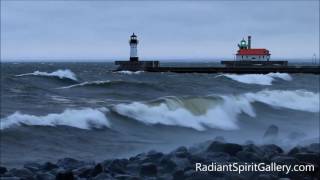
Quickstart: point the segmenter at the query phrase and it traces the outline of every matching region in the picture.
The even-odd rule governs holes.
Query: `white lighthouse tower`
[[[130,61],[137,61],[139,60],[137,50],[138,41],[137,36],[133,33],[130,38],[129,42],[130,46]]]

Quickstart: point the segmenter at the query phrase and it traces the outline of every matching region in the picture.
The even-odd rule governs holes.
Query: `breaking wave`
[[[129,75],[136,74],[140,74],[144,72],[145,71],[130,71],[124,70],[122,71],[117,71],[116,73]]]
[[[98,80],[96,81],[88,81],[80,83],[67,86],[56,88],[59,89],[66,89],[80,87],[102,87],[116,85],[122,86],[120,85],[126,86],[131,85],[136,86],[140,86],[145,88],[146,87],[151,87],[157,89],[162,89],[155,84],[146,82],[137,81],[133,81],[115,80],[106,80],[102,81]]]
[[[55,126],[62,125],[83,129],[97,128],[110,127],[110,122],[104,114],[104,112],[108,110],[104,108],[102,109],[96,109],[87,108],[78,110],[71,109],[67,109],[60,114],[56,113],[49,114],[45,116],[38,116],[19,113],[21,112],[16,112],[3,119],[1,119],[0,124],[0,129],[4,129],[9,128],[14,126],[25,125],[51,126]]]
[[[195,129],[201,131],[206,129],[206,127],[230,130],[237,129],[238,127],[236,123],[238,115],[243,112],[253,117],[256,116],[250,104],[237,98],[224,96],[226,97],[209,99],[203,98],[188,99],[168,98],[164,98],[163,101],[156,104],[151,103],[151,104],[146,103],[134,102],[130,104],[118,104],[112,109],[121,115],[133,118],[146,124],[160,124],[165,125],[186,127]]]
[[[294,91],[264,90],[256,93],[248,93],[235,96],[236,95],[218,95],[194,98],[188,98],[166,97],[160,100],[145,103],[141,102],[135,102],[128,104],[119,104],[114,106],[112,110],[119,114],[139,121],[149,125],[161,124],[164,125],[186,127],[201,131],[210,128],[217,128],[227,130],[237,129],[237,117],[242,113],[246,114],[252,117],[256,116],[252,102],[259,102],[278,108],[284,108],[309,112],[319,112],[319,94],[301,90]]]
[[[292,79],[292,78],[289,74],[285,73],[270,73],[268,74],[246,74],[240,75],[232,74],[228,74],[218,75],[220,76],[224,76],[231,79],[242,83],[249,84],[268,85],[272,85],[272,82],[276,80],[277,78],[280,79],[288,81],[291,81]]]
[[[291,109],[296,110],[311,112],[315,112],[313,113],[319,112],[319,97],[320,99],[319,93],[315,93],[303,90],[286,91],[280,90],[265,90],[255,93],[246,93],[244,96],[251,102],[255,102],[255,101],[267,104],[274,107]]]
[[[57,77],[61,79],[70,79],[74,81],[77,81],[77,77],[76,76],[72,71],[68,69],[62,70],[59,69],[59,70],[49,73],[48,72],[34,71],[33,73],[29,73],[17,75],[15,76],[31,76],[29,75],[38,76],[44,76]]]

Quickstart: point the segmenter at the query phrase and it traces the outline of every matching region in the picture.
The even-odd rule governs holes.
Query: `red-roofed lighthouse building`
[[[269,50],[260,48],[251,48],[251,36],[248,36],[248,45],[247,43],[244,39],[242,40],[241,40],[240,44],[238,44],[239,49],[237,52],[236,56],[236,60],[243,60],[247,61],[248,60],[253,60],[255,61],[260,60],[264,60],[269,61],[270,59],[270,54]]]

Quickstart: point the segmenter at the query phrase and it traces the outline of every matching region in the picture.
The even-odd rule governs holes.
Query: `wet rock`
[[[291,156],[295,155],[296,154],[301,152],[299,147],[296,147],[292,148],[290,151],[289,149],[288,155]]]
[[[299,164],[299,162],[296,158],[287,156],[275,156],[277,157],[273,157],[271,160],[271,162],[274,162],[278,164],[294,165]]]
[[[55,180],[55,176],[49,173],[40,173],[36,175],[35,178],[37,180]]]
[[[0,166],[0,175],[5,174],[7,172],[7,168],[5,167]]]
[[[243,151],[239,151],[236,155],[239,159],[240,161],[247,162],[262,162],[262,157],[257,154],[253,152]]]
[[[211,163],[212,162],[225,162],[229,161],[230,157],[230,155],[224,152],[208,152],[210,153],[206,153],[204,156],[206,160],[205,162]]]
[[[178,170],[174,172],[172,176],[173,176],[173,180],[184,180],[186,178],[184,174],[184,171],[182,170]]]
[[[192,166],[191,165],[191,164],[187,158],[180,158],[175,157],[171,158],[171,159],[174,164],[175,164],[177,168],[175,169],[181,169],[181,170],[185,169]]]
[[[91,166],[87,166],[89,165],[81,167],[80,167],[76,169],[75,169],[72,171],[75,176],[79,176],[81,178],[89,178],[91,175],[91,171],[92,173],[93,167]]]
[[[140,178],[136,176],[129,175],[125,174],[120,174],[122,175],[115,175],[115,179],[120,180],[140,180]]]
[[[216,136],[213,141],[224,143],[226,142],[225,138],[222,136]]]
[[[149,151],[145,156],[138,158],[142,161],[141,162],[145,163],[143,162],[151,162],[155,163],[159,161],[161,158],[162,156],[163,158],[163,153],[154,151]]]
[[[38,170],[42,169],[41,164],[37,163],[27,163],[24,165],[24,169],[25,168],[33,172],[40,171]]]
[[[80,167],[86,165],[86,163],[82,161],[79,161],[75,159],[71,158],[66,158],[58,160],[57,164],[58,166],[63,168],[67,170],[72,170]]]
[[[275,125],[270,125],[265,132],[263,137],[267,139],[272,140],[277,138],[279,133],[279,128]]]
[[[173,154],[177,157],[181,158],[185,158],[189,156],[191,154],[187,151],[189,150],[185,147],[184,146],[180,147],[171,153]]]
[[[268,158],[268,159],[273,157],[275,156],[283,153],[283,151],[279,146],[272,144],[268,144],[270,145],[266,145],[260,146],[260,148],[264,153],[266,158]]]
[[[96,180],[113,180],[114,178],[108,173],[101,173],[92,179]]]
[[[3,180],[21,180],[21,178],[17,177],[1,177],[0,179]]]
[[[128,160],[124,159],[117,159],[113,160],[107,168],[112,172],[119,174],[126,174],[125,171],[126,171],[126,167],[128,163]]]
[[[94,177],[103,172],[103,167],[100,163],[95,166],[90,174],[91,177]]]
[[[255,153],[257,155],[262,157],[265,154],[263,150],[257,146],[253,144],[249,144],[244,146],[243,147],[243,151],[248,152]]]
[[[14,169],[16,168],[12,169],[9,171],[12,176],[13,174],[13,176],[25,179],[29,179],[33,177],[34,174],[29,170],[25,168],[19,169]]]
[[[308,151],[309,152],[320,153],[320,143],[313,143],[311,144],[306,147]]]
[[[237,152],[241,151],[243,149],[241,145],[230,143],[213,142],[212,142],[209,147],[208,146],[207,152],[224,152],[229,154],[233,156],[235,156]]]
[[[249,145],[254,144],[254,141],[250,140],[246,140],[244,143],[245,145]]]
[[[278,180],[278,178],[276,176],[268,174],[261,174],[257,176],[254,180]]]
[[[74,173],[73,175],[72,171],[63,171],[59,172],[56,176],[56,180],[75,180]]]
[[[318,164],[319,164],[320,157],[319,154],[313,153],[299,153],[295,154],[295,157],[300,161],[305,163]]]
[[[169,172],[170,173],[174,171],[176,169],[177,165],[176,163],[167,156],[166,156],[162,158],[159,164],[162,167],[160,168],[166,172]]]
[[[151,163],[145,163],[141,165],[140,174],[142,176],[156,176],[158,171],[157,168],[157,166],[155,164]]]
[[[45,171],[50,171],[59,167],[55,164],[48,162],[47,162],[41,166],[41,169]]]

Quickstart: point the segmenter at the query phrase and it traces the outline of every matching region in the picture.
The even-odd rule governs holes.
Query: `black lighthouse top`
[[[130,40],[129,43],[132,44],[138,44],[138,41],[137,37],[134,33],[130,36]]]

